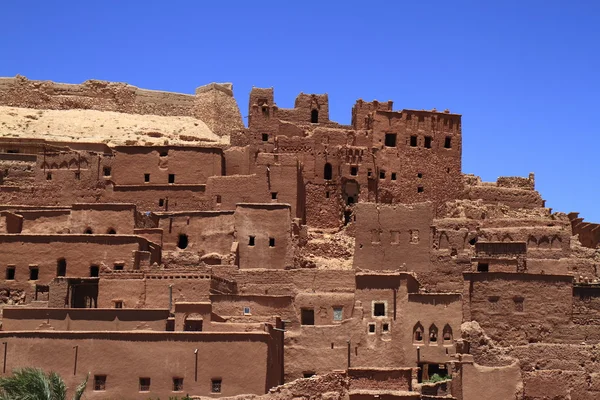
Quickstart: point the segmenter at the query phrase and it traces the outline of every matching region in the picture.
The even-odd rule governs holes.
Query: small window
[[[450,168],[446,168],[446,172],[449,173],[450,173]]]
[[[523,306],[524,304],[524,299],[521,297],[516,297],[512,300],[514,301],[515,311],[518,312],[523,312],[524,310]]]
[[[222,380],[220,379],[212,379],[211,384],[211,392],[214,393],[221,393],[222,389]]]
[[[369,169],[367,171],[367,176],[370,177],[372,176],[372,171],[373,170]]]
[[[168,183],[170,184],[174,184],[175,182],[175,174],[169,174],[168,177]]]
[[[84,234],[93,234],[93,230],[89,227],[85,229]]]
[[[396,147],[396,141],[397,135],[393,133],[386,133],[385,136],[385,146],[388,147]]]
[[[251,311],[250,307],[244,307],[243,310],[243,315],[251,315]]]
[[[424,145],[425,148],[431,148],[432,146],[432,137],[430,136],[425,136]]]
[[[15,278],[15,274],[16,270],[15,266],[8,266],[6,269],[6,280],[14,280]]]
[[[183,378],[173,378],[173,391],[176,392],[183,391]]]
[[[424,191],[424,187],[422,186],[418,186],[417,191],[417,193],[423,193]]]
[[[145,173],[144,176],[144,181],[145,183],[149,183],[150,181],[150,175],[149,173]]]
[[[413,135],[410,138],[410,146],[413,147],[417,147],[417,136]]]
[[[381,302],[377,302],[373,304],[373,316],[377,317],[380,316],[385,316],[386,314],[385,307],[385,303]]]
[[[255,236],[249,236],[249,239],[248,246],[255,246]]]
[[[94,391],[105,391],[106,389],[106,380],[107,376],[105,375],[95,375],[94,378]]]
[[[111,176],[111,168],[109,167],[105,167],[104,166],[103,171],[104,176],[108,177]]]
[[[382,331],[385,332],[389,332],[389,323],[383,323],[382,326]]]
[[[151,378],[139,378],[139,391],[142,392],[146,392],[150,391]]]
[[[263,133],[262,136],[262,141],[264,142],[268,142],[269,138],[269,135],[267,133]]]
[[[171,332],[175,330],[175,323],[174,318],[169,318],[168,320],[167,318],[165,330]]]
[[[124,270],[124,264],[122,263],[116,263],[115,262],[113,270],[114,269],[116,271],[120,271]]]
[[[222,200],[222,199],[221,195],[216,195],[216,202],[217,204],[221,204]]]
[[[333,320],[336,321],[342,321],[343,319],[343,307],[334,307],[333,310]]]
[[[159,152],[159,156],[162,157],[167,157],[168,155],[168,150],[162,150],[164,151]]]
[[[80,180],[80,172],[75,172],[74,175],[75,175],[75,179]]]
[[[324,179],[327,180],[331,180],[332,178],[332,166],[330,163],[326,163],[324,167]]]
[[[394,172],[392,172],[391,175],[391,180],[394,181],[397,179],[397,174]]]
[[[271,192],[271,199],[273,200],[277,200],[278,193],[276,192]]]
[[[114,302],[115,308],[116,309],[122,309],[123,307],[123,301],[118,300],[120,301],[116,301]]]
[[[95,265],[91,265],[90,268],[90,277],[98,277],[99,275],[99,266]]]
[[[451,147],[451,137],[447,136],[445,139],[444,146],[446,149],[450,149]]]
[[[311,112],[311,123],[318,123],[318,114],[319,114],[318,110],[314,109]]]
[[[116,230],[114,228],[110,228],[107,230],[107,234],[113,235],[116,234]]]
[[[386,176],[386,172],[384,170],[380,170],[379,174],[379,178],[380,180],[384,180]]]
[[[52,180],[52,176],[51,172],[48,172],[46,176],[47,181],[48,180]]]
[[[275,238],[271,238],[270,236],[269,241],[269,247],[275,247]]]
[[[429,342],[433,343],[437,343],[438,331],[437,326],[436,328],[435,324],[432,324],[429,329]]]
[[[487,263],[478,263],[477,267],[477,271],[480,272],[489,272],[489,264]]]
[[[370,334],[374,334],[376,331],[376,325],[373,323],[369,323],[368,326],[368,331]]]
[[[315,372],[309,371],[311,372],[306,371],[308,372],[303,372],[303,377],[306,378],[310,378],[314,376],[315,376]]]
[[[163,207],[164,205],[164,201],[165,203],[164,199],[159,199],[158,205],[160,206],[158,207]]]
[[[328,191],[326,191],[326,198],[330,198],[330,192]]]
[[[62,277],[66,276],[67,263],[65,258],[61,258],[57,260],[57,270],[56,274],[58,277]]]
[[[269,115],[269,110],[267,106],[263,106],[262,108],[262,112],[263,116],[268,117]]]
[[[358,174],[358,167],[356,166],[351,166],[350,171],[350,175],[353,176],[357,176]]]
[[[422,173],[418,173],[417,176],[418,178],[422,178],[423,176],[423,174]]]
[[[314,325],[314,310],[312,309],[301,309],[301,325]]]
[[[37,267],[30,267],[30,273],[29,280],[38,280],[39,276],[39,268]]]
[[[178,237],[177,247],[181,249],[183,249],[187,248],[188,244],[188,236],[185,234],[181,233]]]

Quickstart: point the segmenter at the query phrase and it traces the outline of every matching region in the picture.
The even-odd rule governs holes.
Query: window
[[[370,334],[374,334],[376,331],[376,325],[373,323],[369,323],[368,326],[368,333]]]
[[[422,342],[423,340],[423,331],[424,333],[423,326],[419,323],[421,322],[417,322],[414,327],[413,330],[413,337],[415,342]]]
[[[222,200],[222,199],[221,195],[216,195],[216,202],[217,204],[221,204]]]
[[[262,140],[263,142],[267,142],[269,139],[269,135],[267,133],[263,133],[262,136]]]
[[[168,183],[170,184],[174,184],[175,182],[175,174],[169,174],[168,177]]]
[[[174,331],[175,329],[175,322],[174,318],[171,318],[167,319],[165,330],[168,331]]]
[[[477,267],[477,271],[480,272],[489,272],[489,264],[487,263],[478,263]]]
[[[310,378],[314,376],[315,376],[315,372],[310,371],[310,373],[308,370],[307,372],[303,372],[303,377],[306,378]]]
[[[452,330],[448,323],[444,326],[443,333],[443,339],[444,343],[447,343],[452,341],[453,336],[452,334]]]
[[[384,302],[377,302],[373,303],[373,316],[376,317],[382,316],[386,316],[386,309],[385,311],[386,306]]]
[[[149,173],[145,173],[144,176],[144,182],[146,183],[150,182],[150,175]]]
[[[400,231],[395,230],[391,230],[393,231],[390,231],[390,239],[391,244],[399,244],[400,238]]]
[[[160,206],[158,207],[163,207],[164,205],[164,201],[165,203],[164,199],[159,199],[158,205]]]
[[[249,236],[249,241],[248,246],[255,246],[255,236]]]
[[[48,172],[46,176],[47,181],[48,180],[52,180],[52,176],[51,172]]]
[[[123,301],[119,300],[114,302],[115,308],[116,309],[122,309],[123,307]]]
[[[173,390],[174,392],[183,391],[183,378],[180,378],[176,377],[178,378],[173,378]]]
[[[275,238],[271,238],[270,236],[269,241],[269,247],[275,247]]]
[[[357,176],[358,174],[358,167],[356,166],[351,166],[350,171],[350,175],[353,176]]]
[[[185,234],[181,233],[178,237],[177,247],[181,249],[183,249],[187,248],[188,244],[188,236]]]
[[[243,310],[243,315],[251,315],[251,311],[250,307],[244,307]]]
[[[386,323],[382,324],[382,331],[385,332],[389,332],[389,323]]]
[[[312,309],[301,309],[301,325],[314,325],[314,310]]]
[[[119,271],[124,270],[124,264],[122,263],[114,263],[114,269],[115,271]]]
[[[523,306],[524,304],[524,298],[520,297],[516,297],[512,300],[514,301],[515,311],[518,312],[523,312],[524,310]]]
[[[318,123],[318,110],[314,109],[311,112],[311,123]]]
[[[15,266],[8,266],[6,269],[6,276],[5,274],[6,280],[14,280],[15,278],[15,274],[16,270]]]
[[[418,186],[417,191],[417,193],[423,193],[424,189],[424,187],[422,186]]]
[[[105,391],[106,389],[106,375],[94,375],[94,390],[97,391]]]
[[[333,310],[333,320],[336,321],[342,321],[343,319],[343,307],[334,307]]]
[[[370,177],[372,176],[372,171],[373,170],[369,169],[367,171],[367,176]]]
[[[80,172],[75,172],[74,175],[75,175],[75,179],[80,180]]]
[[[95,265],[91,265],[90,268],[90,277],[98,277],[99,275],[99,266]]]
[[[212,379],[211,382],[211,392],[214,393],[221,393],[222,387],[222,380],[220,379]]]
[[[331,180],[332,178],[332,166],[330,163],[326,163],[324,167],[324,179],[327,180]]]
[[[435,324],[432,324],[429,329],[429,342],[432,343],[437,343],[438,329]]]
[[[139,391],[142,392],[146,392],[150,391],[151,378],[139,378]]]
[[[451,147],[451,137],[447,136],[445,139],[444,147],[448,149],[452,148]]]
[[[67,266],[66,259],[64,258],[59,258],[57,261],[57,270],[56,274],[58,277],[62,277],[66,276],[66,270]]]
[[[271,198],[272,200],[276,200],[278,196],[278,193],[276,192],[271,192]]]
[[[432,146],[432,137],[430,136],[425,136],[424,145],[425,148],[431,148]]]
[[[84,234],[93,234],[93,230],[89,227],[84,231]]]
[[[417,136],[413,135],[410,138],[410,146],[413,147],[417,147]]]
[[[267,106],[263,106],[262,108],[262,112],[263,116],[268,117],[269,117],[269,110]]]
[[[104,176],[108,177],[111,176],[111,168],[109,167],[105,167],[104,166],[103,171]]]
[[[423,174],[422,173],[418,173],[417,176],[418,178],[422,178],[423,176]]]
[[[394,172],[392,172],[391,175],[391,180],[394,181],[397,179],[397,174]]]
[[[396,147],[396,141],[397,135],[393,133],[386,133],[385,136],[385,146],[388,147]]]
[[[379,177],[380,180],[384,180],[386,176],[386,174],[384,170],[380,170]]]
[[[30,266],[30,273],[29,280],[38,280],[39,276],[39,268],[36,266]]]
[[[330,192],[328,191],[326,191],[326,198],[330,198]]]
[[[164,150],[160,152],[159,155],[161,157],[167,157],[168,155],[168,150]]]

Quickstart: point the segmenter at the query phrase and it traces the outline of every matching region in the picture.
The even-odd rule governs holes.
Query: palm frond
[[[73,400],[80,400],[81,398],[82,397],[87,385],[90,373],[88,371],[88,373],[84,381],[77,387],[73,396]]]

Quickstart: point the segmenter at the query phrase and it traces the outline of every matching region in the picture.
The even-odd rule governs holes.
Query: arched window
[[[452,341],[453,340],[453,336],[451,327],[447,324],[444,326],[443,333],[443,339],[444,343],[448,343]]]
[[[91,228],[89,226],[84,232],[84,234],[93,234],[93,232]]]
[[[332,166],[330,163],[326,163],[324,167],[324,179],[327,180],[331,180],[332,178]]]
[[[413,330],[413,338],[414,342],[423,342],[423,335],[424,331],[423,326],[419,323],[421,322],[417,322],[414,327]]]
[[[435,324],[432,324],[429,329],[429,342],[432,343],[437,343],[438,335],[438,329]]]
[[[318,111],[317,109],[313,109],[311,112],[311,123],[318,123]]]
[[[109,228],[107,232],[107,234],[111,234],[112,235],[116,234],[116,230],[113,228]]]
[[[57,261],[57,270],[56,275],[60,277],[61,275],[62,277],[66,276],[66,270],[67,266],[66,259],[64,258],[59,258]]]
[[[181,249],[185,249],[188,245],[188,236],[185,234],[179,234],[177,245],[177,247]]]

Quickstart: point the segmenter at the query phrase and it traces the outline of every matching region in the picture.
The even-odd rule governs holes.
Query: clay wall
[[[583,218],[579,218],[579,213],[572,212],[567,215],[571,223],[573,235],[578,235],[579,240],[583,246],[591,248],[597,248],[600,243],[600,224],[585,222]]]
[[[97,234],[115,234],[132,235],[135,225],[135,219],[136,207],[132,204],[124,204],[75,204],[72,206],[70,222],[70,232],[75,234],[80,233],[85,233],[88,229]]]
[[[196,210],[203,211],[212,209],[212,204],[208,201],[205,193],[206,189],[206,185],[202,184],[178,185],[147,185],[143,184],[139,185],[116,185],[109,183],[106,188],[106,190],[99,193],[100,201],[114,203],[132,203],[136,205],[137,209],[144,212],[149,211],[179,211]]]
[[[256,172],[258,176],[266,176],[270,202],[289,204],[291,208],[291,215],[296,218],[303,218],[304,214],[303,181],[297,157],[292,154],[275,154],[259,153],[256,162]]]
[[[485,203],[495,204],[500,203],[508,206],[512,208],[522,208],[529,209],[533,208],[544,207],[544,201],[538,192],[534,190],[510,187],[501,187],[489,185],[473,185],[465,184],[462,198],[472,200],[477,200],[481,199]]]
[[[4,332],[0,333],[8,348],[6,365],[7,370],[34,365],[45,370],[53,370],[64,378],[68,387],[76,387],[90,371],[90,377],[86,397],[91,399],[126,398],[145,400],[151,396],[165,398],[173,395],[173,378],[183,378],[183,390],[179,396],[189,393],[211,396],[211,379],[221,379],[221,397],[252,393],[261,394],[274,385],[272,364],[277,368],[278,358],[273,356],[274,338],[267,332],[245,333],[130,332],[35,332]],[[104,391],[93,391],[94,375],[106,375],[106,386]],[[139,392],[139,377],[150,378],[150,387],[148,392]],[[74,375],[74,350],[77,346],[77,369]],[[52,353],[39,353],[39,347],[54,349]],[[71,357],[55,357],[55,354],[71,354]],[[198,362],[196,371],[196,348]]]
[[[271,197],[267,182],[266,175],[241,175],[212,177],[208,179],[206,191],[206,198],[212,209],[219,210],[235,210],[237,203],[266,203],[271,201]]]
[[[69,221],[71,213],[71,209],[37,210],[21,210],[15,209],[14,212],[8,211],[2,211],[0,214],[5,221],[4,228],[4,233],[32,233],[36,234],[69,233]],[[21,225],[18,227],[10,221],[18,217]]]
[[[370,369],[350,368],[348,372],[350,390],[372,390],[383,391],[387,390],[394,391],[412,391],[413,368],[379,369]]]
[[[283,204],[237,204],[235,215],[235,234],[239,247],[239,265],[241,269],[256,268],[265,268],[280,269],[292,265],[291,254],[291,223],[290,206]]]
[[[295,305],[294,299],[290,296],[256,295],[211,295],[212,311],[221,317],[233,322],[241,322],[268,321],[274,316],[280,317],[284,320],[293,322],[298,320],[294,309]],[[249,313],[245,313],[245,308],[249,308]]]
[[[572,309],[572,276],[562,275],[547,275],[486,272],[482,273],[465,273],[464,319],[468,321],[476,320],[492,339],[504,344],[519,344],[548,341],[552,336],[557,327],[568,325],[571,321]]]
[[[431,203],[426,203],[411,205],[385,205],[369,203],[360,203],[355,206],[356,226],[356,250],[354,256],[354,268],[378,270],[406,268],[416,272],[425,272],[430,269],[429,254],[431,247],[431,227],[433,220]]]
[[[570,252],[570,243],[571,231],[562,227],[530,226],[528,227],[492,228],[482,228],[478,234],[478,240],[494,242],[525,242],[527,245],[527,258],[557,259],[568,256]]]
[[[298,293],[294,300],[295,313],[290,325],[297,327],[295,324],[299,323],[301,319],[301,310],[313,310],[314,314],[314,325],[334,325],[342,323],[341,322],[354,316],[355,295],[350,293],[315,292],[313,293]],[[334,314],[334,309],[341,309],[341,319],[337,320]]]
[[[460,371],[462,387],[462,399],[470,399],[503,400],[517,398],[521,398],[524,383],[518,363],[506,366],[491,367],[489,366],[482,366],[471,362],[460,365]],[[503,384],[491,384],[501,382]],[[525,397],[528,398],[538,398],[536,397]]]

